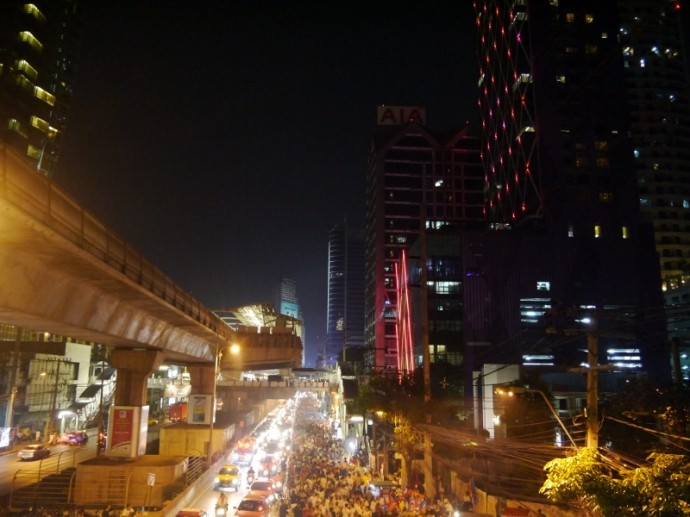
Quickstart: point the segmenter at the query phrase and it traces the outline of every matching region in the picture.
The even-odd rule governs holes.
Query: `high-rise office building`
[[[38,172],[51,177],[55,171],[69,116],[69,105],[75,78],[77,58],[82,37],[82,13],[80,0],[37,0],[30,2],[18,0],[4,0],[0,5],[0,138],[34,163]]]
[[[487,288],[494,305],[495,328],[503,327],[507,357],[534,357],[543,350],[542,361],[570,364],[586,361],[586,336],[593,332],[586,315],[593,317],[600,329],[601,349],[618,358],[627,350],[638,359],[629,363],[663,376],[668,373],[668,356],[659,353],[666,341],[663,319],[659,269],[651,226],[640,215],[629,107],[626,96],[625,70],[618,38],[620,22],[616,1],[586,0],[519,1],[483,0],[475,2],[479,39],[479,102],[483,131],[482,156],[484,165],[487,218],[496,235],[488,239]],[[557,315],[555,327],[576,336],[567,341],[551,342],[528,338],[524,330],[537,327],[543,315]]]
[[[381,106],[378,110],[379,126],[374,138],[368,171],[365,239],[366,261],[365,294],[365,364],[369,369],[379,372],[394,372],[402,368],[400,329],[399,322],[402,308],[399,304],[400,288],[398,270],[403,253],[418,239],[421,227],[438,230],[458,221],[479,222],[483,220],[481,165],[478,154],[478,139],[470,135],[466,127],[443,134],[433,133],[425,127],[425,112],[423,108]]]
[[[364,344],[364,242],[362,235],[350,233],[347,222],[333,226],[329,233],[328,246],[328,279],[326,345],[326,364],[334,365],[338,360],[349,361],[356,350],[361,351]],[[349,359],[348,349],[351,353]]]
[[[690,82],[684,45],[680,2],[664,0],[619,0],[617,4],[620,20],[619,36],[626,81],[625,85],[630,111],[630,124],[642,212],[653,221],[656,245],[660,258],[662,280],[665,288],[673,288],[690,276],[690,189],[688,185],[690,170]]]
[[[297,293],[297,282],[293,279],[283,277],[275,289],[275,311],[279,314],[293,318],[303,323],[302,314]],[[302,343],[305,343],[305,328],[303,324],[297,327],[297,335],[302,339]],[[304,356],[305,352],[303,347],[302,365],[304,363]]]

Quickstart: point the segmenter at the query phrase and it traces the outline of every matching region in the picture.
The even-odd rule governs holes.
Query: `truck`
[[[188,417],[188,402],[177,402],[170,405],[169,412],[169,417],[170,421],[175,422],[186,422]]]

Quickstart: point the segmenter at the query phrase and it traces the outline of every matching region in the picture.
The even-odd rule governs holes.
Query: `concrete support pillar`
[[[190,375],[191,389],[191,393],[201,395],[214,395],[214,381],[215,369],[213,364],[196,364],[187,366],[187,370]]]
[[[115,392],[115,405],[124,406],[145,406],[147,402],[146,398],[147,390],[147,378],[152,373],[163,363],[165,357],[161,351],[149,350],[116,349],[111,352],[111,363],[118,371]]]

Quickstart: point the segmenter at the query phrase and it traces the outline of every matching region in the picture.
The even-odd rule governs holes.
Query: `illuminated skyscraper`
[[[374,138],[368,171],[365,239],[366,261],[365,296],[365,366],[377,372],[397,372],[401,367],[399,323],[401,312],[398,306],[400,289],[398,271],[403,252],[417,240],[424,225],[430,229],[441,229],[452,223],[483,221],[481,169],[478,154],[478,140],[469,135],[466,127],[444,134],[433,133],[425,127],[423,108],[383,107],[379,108],[379,128]]]
[[[69,105],[75,77],[77,57],[82,37],[81,0],[37,0],[30,2],[19,0],[3,0],[0,4],[0,138],[34,163],[38,172],[51,177],[55,171],[69,116]]]
[[[651,226],[640,215],[638,191],[624,63],[618,39],[621,20],[616,1],[594,0],[483,0],[475,2],[479,40],[479,106],[482,118],[486,216],[492,230],[506,235],[505,244],[512,246],[511,256],[496,260],[490,271],[492,301],[505,309],[496,322],[514,342],[507,357],[521,355],[525,361],[537,340],[526,339],[523,330],[538,326],[545,314],[560,314],[559,327],[565,326],[580,336],[565,346],[550,344],[548,360],[572,365],[582,361],[587,325],[577,317],[590,310],[602,328],[607,324],[621,330],[616,337],[611,332],[600,347],[610,351],[631,349],[639,360],[630,362],[664,375],[668,367],[668,356],[658,353],[665,344],[659,271]],[[500,240],[488,241],[498,254]],[[510,314],[519,308],[519,319]]]
[[[283,277],[280,282],[276,287],[275,292],[275,309],[277,313],[286,316],[302,321],[302,313],[297,294],[297,282],[293,279]],[[297,335],[301,338],[303,343],[305,343],[305,328],[303,324],[297,327],[298,331]],[[302,364],[304,364],[304,357],[305,351],[303,350]]]
[[[618,5],[620,20],[619,36],[628,95],[634,158],[637,174],[642,212],[653,221],[656,245],[660,258],[662,280],[667,287],[679,286],[681,278],[690,276],[690,189],[688,185],[690,170],[690,82],[684,45],[680,2],[667,0],[619,0]]]
[[[328,279],[326,349],[326,364],[333,364],[345,354],[344,360],[348,361],[347,350],[362,349],[364,342],[364,242],[361,236],[351,235],[348,231],[348,225],[344,223],[333,226],[329,233],[328,250]]]

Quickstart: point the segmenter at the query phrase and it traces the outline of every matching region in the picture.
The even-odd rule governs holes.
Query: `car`
[[[232,464],[222,465],[215,478],[215,487],[219,490],[224,490],[228,489],[238,491],[241,485],[241,472],[239,466]]]
[[[60,442],[67,444],[72,445],[85,445],[88,441],[88,434],[84,431],[71,431],[64,434]]]
[[[45,445],[39,444],[33,444],[25,447],[18,452],[18,457],[20,461],[23,461],[41,459],[50,456],[50,450]]]
[[[248,496],[252,496],[264,499],[269,505],[276,501],[276,497],[273,482],[269,480],[257,480],[252,483],[249,488]]]
[[[234,515],[237,517],[267,517],[269,514],[270,504],[260,496],[246,495],[240,502],[238,506],[234,507],[236,510]]]
[[[201,509],[193,508],[183,508],[176,513],[176,517],[207,517],[207,512]]]
[[[269,478],[274,476],[278,472],[280,464],[279,460],[276,456],[268,454],[261,459],[259,463],[258,476],[260,477]]]

